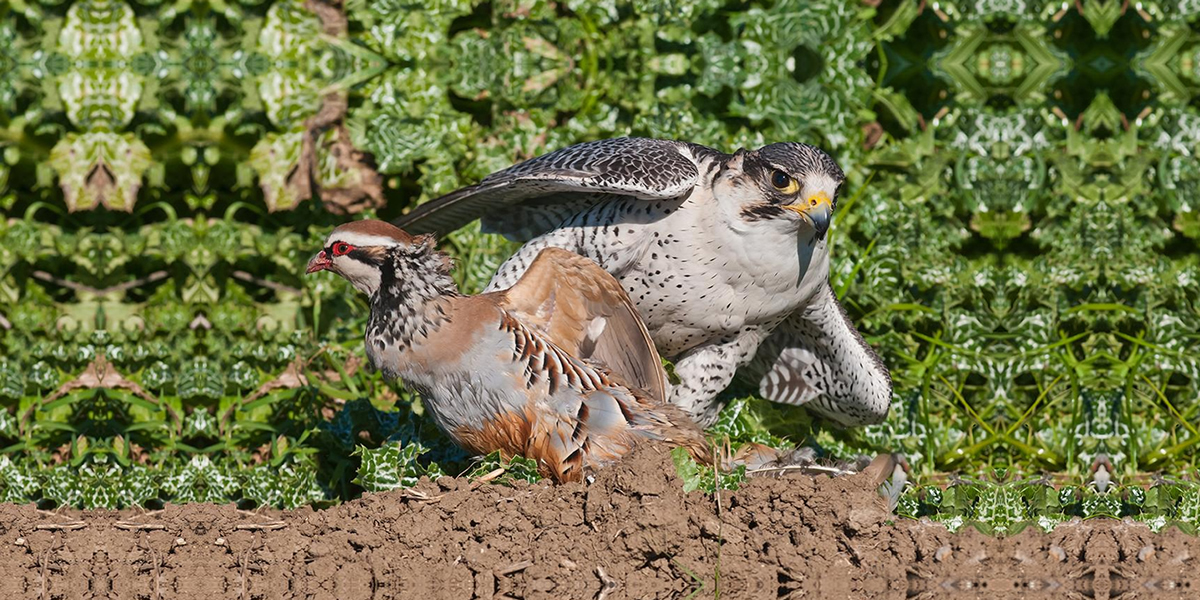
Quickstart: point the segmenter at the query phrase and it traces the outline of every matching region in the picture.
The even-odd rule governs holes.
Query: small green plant
[[[358,446],[352,454],[360,457],[362,461],[357,476],[352,482],[362,487],[364,491],[385,491],[414,486],[422,476],[434,479],[445,475],[436,463],[422,464],[417,458],[429,450],[419,444],[412,444],[386,444],[374,449]]]
[[[508,485],[517,480],[534,483],[542,479],[538,472],[536,461],[518,456],[514,456],[506,460],[502,458],[499,451],[495,451],[482,458],[477,465],[466,474],[467,478],[473,480],[483,480],[495,484]]]
[[[728,471],[723,471],[719,469],[698,464],[686,448],[678,447],[671,450],[672,458],[678,475],[683,481],[683,488],[685,492],[689,492],[698,490],[712,495],[718,490],[737,490],[746,478],[746,466],[740,465]]]

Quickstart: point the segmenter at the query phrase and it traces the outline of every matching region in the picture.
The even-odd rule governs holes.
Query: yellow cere
[[[806,213],[811,210],[817,208],[823,204],[831,206],[831,202],[827,194],[822,191],[810,196],[804,201],[784,206],[783,208],[802,213]]]

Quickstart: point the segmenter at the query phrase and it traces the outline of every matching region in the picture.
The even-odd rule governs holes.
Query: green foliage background
[[[311,1],[20,0],[0,11],[0,500],[109,507],[203,500],[291,506],[328,503],[403,484],[414,476],[472,468],[423,414],[419,400],[364,369],[360,337],[367,307],[340,279],[301,276],[325,232],[354,213],[386,218],[520,160],[584,140],[630,134],[686,139],[728,150],[790,139],[820,144],[833,153],[850,177],[833,229],[833,285],[892,370],[897,392],[888,422],[859,431],[835,431],[798,410],[765,404],[737,387],[714,435],[742,441],[815,443],[830,458],[897,450],[909,458],[913,482],[898,510],[1003,532],[1031,522],[1045,527],[1071,516],[1117,515],[1193,527],[1200,512],[1195,470],[1200,420],[1200,164],[1200,5],[1195,0],[1042,2],[1037,0],[916,1],[444,0],[422,3],[350,0],[343,6]],[[512,246],[466,229],[445,240],[466,290],[478,290]],[[472,472],[527,479],[528,466],[490,458]]]

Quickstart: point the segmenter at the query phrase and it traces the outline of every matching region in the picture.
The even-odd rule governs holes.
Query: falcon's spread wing
[[[424,204],[394,223],[412,233],[445,233],[455,230],[477,218],[482,218],[485,231],[528,238],[557,226],[565,215],[563,209],[578,206],[606,193],[650,200],[672,199],[688,193],[699,178],[696,156],[719,154],[710,148],[690,143],[642,138],[618,138],[582,143],[540,156],[488,176],[478,184],[466,187]]]
[[[645,390],[655,402],[666,402],[666,375],[654,345],[631,300],[613,277],[589,259],[559,248],[547,248],[542,251],[517,283],[499,294],[501,306],[518,317],[523,323],[546,336],[552,342],[577,358],[600,362],[626,384]]]
[[[759,379],[760,394],[775,402],[806,406],[825,417],[846,426],[854,426],[880,422],[886,417],[891,398],[890,378],[886,367],[853,325],[830,287],[826,284],[808,307],[793,314],[776,328],[759,347],[754,360],[746,367],[750,376]]]

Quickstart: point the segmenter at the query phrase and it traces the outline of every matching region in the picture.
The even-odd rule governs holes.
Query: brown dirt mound
[[[376,494],[323,511],[243,512],[230,505],[174,505],[156,513],[97,511],[38,512],[33,506],[0,505],[0,598],[238,599],[499,598],[706,598],[718,590],[723,598],[1188,598],[1200,597],[1200,542],[1175,530],[1156,536],[1141,524],[1099,520],[1065,525],[1049,535],[1030,530],[1003,540],[971,532],[952,536],[939,524],[893,520],[863,476],[835,479],[803,477],[753,480],[736,492],[715,497],[681,491],[667,450],[647,446],[590,484],[490,486],[447,477],[406,492]]]

